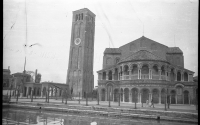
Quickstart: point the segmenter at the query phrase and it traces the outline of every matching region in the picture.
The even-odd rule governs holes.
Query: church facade
[[[164,104],[167,99],[172,104],[190,104],[195,103],[197,93],[198,89],[197,83],[193,82],[193,76],[194,72],[184,68],[184,56],[182,50],[178,47],[168,47],[148,38],[142,36],[142,37],[124,45],[118,48],[106,48],[104,52],[103,61],[103,69],[98,71],[98,87],[99,99],[102,101],[107,101],[109,100],[114,101],[129,102],[144,103],[148,100],[154,100],[154,103]]]

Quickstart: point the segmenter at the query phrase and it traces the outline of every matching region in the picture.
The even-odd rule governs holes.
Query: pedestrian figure
[[[152,105],[154,109],[154,105],[153,98],[152,97],[150,108]]]
[[[147,108],[149,106],[149,102],[147,98],[146,103]]]

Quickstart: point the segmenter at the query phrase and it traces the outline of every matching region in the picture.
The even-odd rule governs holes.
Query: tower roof
[[[73,13],[76,13],[85,11],[90,13],[94,15],[92,16],[96,16],[94,13],[87,8],[83,8],[78,10],[73,11]]]

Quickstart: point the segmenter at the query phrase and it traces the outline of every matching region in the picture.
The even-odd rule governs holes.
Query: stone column
[[[138,67],[138,79],[140,79],[140,69]]]
[[[142,93],[139,93],[140,99],[139,100],[140,102],[138,103],[142,103]]]
[[[101,96],[102,98],[102,93],[98,90],[97,90],[99,98],[99,101],[102,101],[102,99]]]
[[[26,93],[27,91],[26,96],[28,96],[29,91],[29,87],[27,87],[27,89]]]
[[[43,96],[43,88],[41,88],[41,99]]]
[[[184,75],[182,71],[181,72],[181,81],[184,81]]]
[[[159,93],[159,104],[161,104],[161,90]]]
[[[151,69],[149,69],[149,79],[151,79]]]
[[[169,82],[171,80],[171,76],[170,78],[171,71],[168,71],[168,80]]]
[[[114,75],[115,77],[115,72],[112,71],[112,80],[115,80]]]
[[[149,102],[151,102],[152,97],[152,93],[149,93]]]
[[[167,71],[165,71],[165,79],[167,82]]]
[[[131,71],[131,69],[127,70],[129,71],[129,80],[131,80],[131,74],[132,76]]]
[[[108,74],[110,72],[106,71],[106,80],[108,80],[109,79]]]
[[[174,71],[175,77],[175,81],[177,81],[177,70]]]
[[[141,103],[140,99],[141,101],[140,97],[140,94],[138,90],[138,103]]]
[[[123,68],[123,64],[122,67],[122,73],[121,71],[122,79],[120,80],[124,80],[124,79],[123,76],[124,78],[123,73],[124,75],[123,71],[124,73]]]
[[[177,105],[177,95],[175,95],[175,101]]]
[[[129,91],[129,102],[132,102],[132,94],[130,90]]]
[[[159,80],[161,80],[161,69],[158,69],[159,75]]]
[[[107,93],[107,89],[105,92],[105,101],[108,101],[107,98],[108,100],[107,95],[108,97]]]
[[[125,92],[123,90],[123,102],[125,102]]]

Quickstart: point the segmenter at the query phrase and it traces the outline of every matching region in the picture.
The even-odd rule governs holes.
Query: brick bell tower
[[[85,97],[86,93],[89,93],[93,91],[94,85],[93,65],[94,49],[94,43],[95,23],[95,14],[90,11],[89,9],[85,8],[79,10],[73,11],[72,26],[71,35],[71,39],[69,57],[68,67],[67,76],[67,84],[69,85],[69,89],[72,93],[75,98],[79,96],[79,92],[80,94],[80,98]]]

